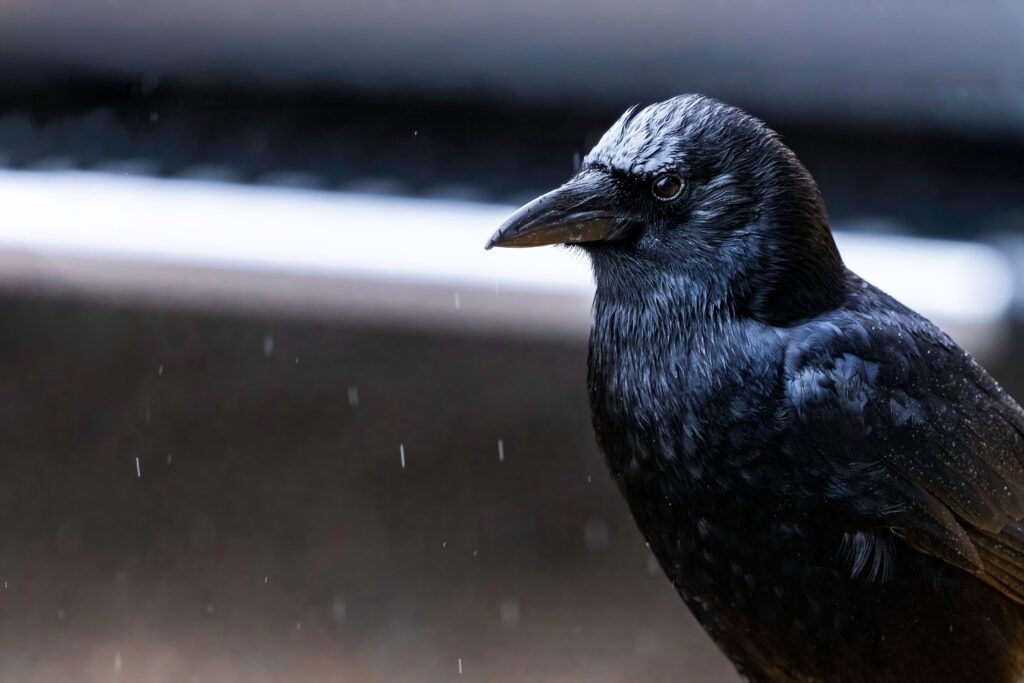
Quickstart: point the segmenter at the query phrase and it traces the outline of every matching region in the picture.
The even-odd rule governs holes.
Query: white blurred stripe
[[[592,287],[588,265],[579,255],[560,249],[482,250],[486,238],[514,207],[441,200],[414,199],[74,172],[38,173],[0,171],[0,282],[33,286],[53,286],[111,294],[136,292],[176,300],[208,299],[226,305],[320,308],[438,322],[447,316],[465,323],[476,315],[488,325],[543,328],[575,332],[585,329]],[[995,250],[980,244],[840,233],[839,244],[850,267],[912,307],[946,325],[983,330],[999,323],[1011,304],[1015,280],[1008,261]],[[456,308],[451,299],[458,291],[464,304]]]
[[[535,287],[586,288],[589,277],[586,264],[558,250],[536,250],[525,259],[503,251],[484,253],[484,241],[512,209],[508,207],[439,200],[426,200],[190,181],[115,176],[80,172],[28,173],[0,171],[0,245],[109,257],[231,268],[325,274],[363,274],[403,280],[452,283],[520,283]]]

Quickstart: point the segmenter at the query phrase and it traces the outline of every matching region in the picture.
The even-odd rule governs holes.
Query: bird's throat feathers
[[[594,332],[603,330],[624,342],[628,340],[642,340],[647,343],[687,338],[696,343],[705,338],[711,338],[738,315],[737,301],[724,273],[713,273],[697,278],[683,272],[646,268],[641,265],[625,270],[620,267],[602,269],[595,258],[595,276],[597,287],[594,303]]]
[[[826,223],[810,229],[782,228],[766,225],[771,216],[761,215],[759,224],[743,227],[744,237],[717,244],[699,243],[674,259],[670,250],[657,260],[648,259],[647,254],[631,253],[628,245],[600,246],[588,249],[597,288],[597,306],[629,308],[641,316],[650,311],[656,311],[658,320],[668,316],[690,328],[714,327],[725,319],[743,316],[771,325],[786,326],[815,316],[840,305],[848,289],[849,277]]]
[[[712,290],[677,276],[646,288],[647,297],[632,296],[601,286],[595,298],[588,365],[589,389],[597,436],[613,473],[620,477],[646,463],[654,474],[675,466],[694,471],[714,469],[706,461],[715,457],[714,449],[696,449],[697,442],[708,435],[707,428],[724,396],[736,396],[737,369],[752,365],[751,354],[781,356],[782,331],[742,315],[727,296],[712,296]],[[688,436],[677,444],[669,435],[678,415],[684,416]],[[771,393],[777,377],[759,379],[745,391]],[[675,486],[700,486],[700,475],[665,480]]]

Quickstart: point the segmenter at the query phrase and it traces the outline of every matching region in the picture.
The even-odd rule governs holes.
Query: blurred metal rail
[[[305,316],[327,316],[422,328],[500,331],[507,334],[584,337],[589,323],[589,304],[593,291],[586,259],[564,248],[483,252],[483,240],[513,207],[459,201],[414,199],[234,185],[202,181],[160,180],[78,172],[36,173],[0,171],[0,284],[8,288],[77,294],[223,310],[242,309]],[[850,267],[912,307],[930,316],[980,356],[998,351],[1018,283],[1009,259],[991,247],[975,243],[839,232],[837,240]]]

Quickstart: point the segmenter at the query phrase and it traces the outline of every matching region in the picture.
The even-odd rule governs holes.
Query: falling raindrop
[[[114,659],[114,669],[117,674],[121,673],[123,661],[122,660],[122,656],[120,652],[116,652]]]
[[[458,292],[454,293],[454,301],[455,309],[460,309],[461,307],[460,297]]]
[[[274,349],[274,339],[272,335],[265,335],[263,342],[263,352],[266,357],[270,357],[273,353]]]
[[[358,387],[354,385],[350,385],[347,389],[347,393],[348,401],[350,407],[355,407],[359,405],[359,394]]]
[[[404,444],[400,444],[400,459],[401,467],[403,470],[406,466],[405,452],[404,448]]]
[[[163,366],[162,364],[158,366],[158,370],[157,372],[158,376],[163,376],[164,372],[164,364]]]
[[[504,448],[502,439],[498,439],[497,443],[498,455],[499,462],[504,462],[505,458]]]
[[[137,476],[137,478],[141,478],[141,468],[140,461],[139,457],[136,457],[135,460]]]
[[[462,658],[458,658],[458,673],[461,675],[463,672]]]

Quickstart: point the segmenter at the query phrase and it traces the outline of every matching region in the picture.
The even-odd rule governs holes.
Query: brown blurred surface
[[[152,310],[79,301],[5,296],[0,302],[0,434],[0,681],[156,681],[736,681],[736,676],[694,622],[651,559],[593,444],[585,401],[585,344],[514,341],[477,335],[434,335],[289,320]]]

